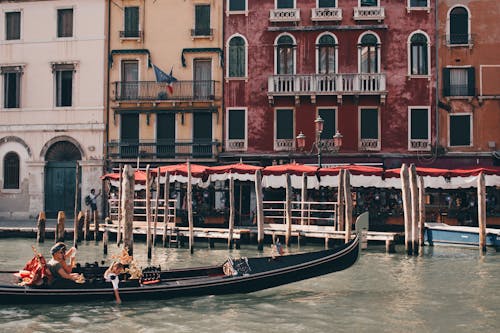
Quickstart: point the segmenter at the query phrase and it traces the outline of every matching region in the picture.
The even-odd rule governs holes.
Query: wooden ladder
[[[179,229],[175,227],[170,227],[172,228],[167,228],[167,232],[168,242],[169,247],[172,247],[172,244],[175,244],[176,247],[179,247],[180,242],[179,241]]]

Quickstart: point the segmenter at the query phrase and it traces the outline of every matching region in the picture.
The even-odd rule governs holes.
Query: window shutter
[[[443,85],[443,96],[450,96],[450,69],[448,68],[443,68],[442,87]]]
[[[468,96],[475,96],[475,68],[473,67],[469,68],[468,69]]]

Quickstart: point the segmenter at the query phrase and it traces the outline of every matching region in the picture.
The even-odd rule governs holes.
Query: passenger
[[[125,273],[124,272],[124,265],[119,262],[113,262],[109,268],[108,268],[104,274],[104,277],[107,282],[111,282],[112,284],[115,297],[117,305],[122,303],[118,290],[119,282],[119,274]]]
[[[68,280],[75,281],[79,280],[80,276],[76,273],[71,273],[73,268],[75,265],[75,259],[76,249],[72,248],[66,253],[66,245],[61,242],[57,242],[51,249],[52,259],[47,263],[47,267],[52,277],[50,284],[52,284],[58,280]],[[66,261],[69,256],[71,258],[69,266]]]

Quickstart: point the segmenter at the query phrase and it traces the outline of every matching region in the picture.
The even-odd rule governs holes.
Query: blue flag
[[[157,82],[162,82],[167,83],[167,88],[172,95],[173,91],[173,87],[172,83],[177,81],[177,80],[173,75],[173,66],[171,69],[170,73],[168,74],[164,72],[155,65],[153,63],[153,66]]]

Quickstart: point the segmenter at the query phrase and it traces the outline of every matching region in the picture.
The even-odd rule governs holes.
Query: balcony
[[[164,101],[213,101],[220,98],[219,83],[211,79],[206,81],[177,81],[172,83],[170,89],[167,83],[152,81],[126,81],[114,82],[114,90],[115,96],[114,100],[119,102],[128,101],[133,101],[137,102],[144,101],[155,101],[159,102]]]
[[[270,11],[270,22],[299,22],[300,20],[300,9],[296,9],[293,8],[289,9],[274,9]]]
[[[315,8],[311,9],[311,20],[314,21],[341,21],[342,19],[342,9],[338,8]]]
[[[379,151],[380,149],[380,140],[378,139],[366,139],[361,138],[359,144],[359,150],[362,151]]]
[[[386,92],[386,75],[377,73],[371,74],[366,74],[319,74],[297,75],[278,75],[270,76],[268,80],[268,97],[272,103],[274,96],[297,96],[306,95],[310,96],[314,104],[316,95],[337,95],[340,99],[342,95],[380,95],[385,98]]]
[[[210,28],[206,29],[198,28],[193,28],[195,29],[191,29],[191,36],[193,39],[196,38],[208,38],[212,39],[214,35],[214,29]]]
[[[409,150],[412,151],[430,151],[431,149],[431,147],[430,140],[426,139],[410,139],[409,142]]]
[[[274,142],[274,150],[277,151],[294,151],[295,149],[295,138],[291,138],[293,139],[275,139]]]
[[[385,18],[385,12],[384,7],[354,7],[354,20],[372,20],[383,21]]]
[[[181,140],[160,142],[144,140],[134,142],[114,141],[108,142],[108,156],[113,159],[135,159],[139,158],[155,160],[165,160],[184,159],[188,158],[193,159],[212,159],[216,158],[218,150],[217,149],[219,143],[215,141],[185,141]]]
[[[229,152],[229,151],[233,152],[234,151],[246,151],[247,147],[246,140],[244,139],[229,139],[226,141],[226,145],[225,150]]]

